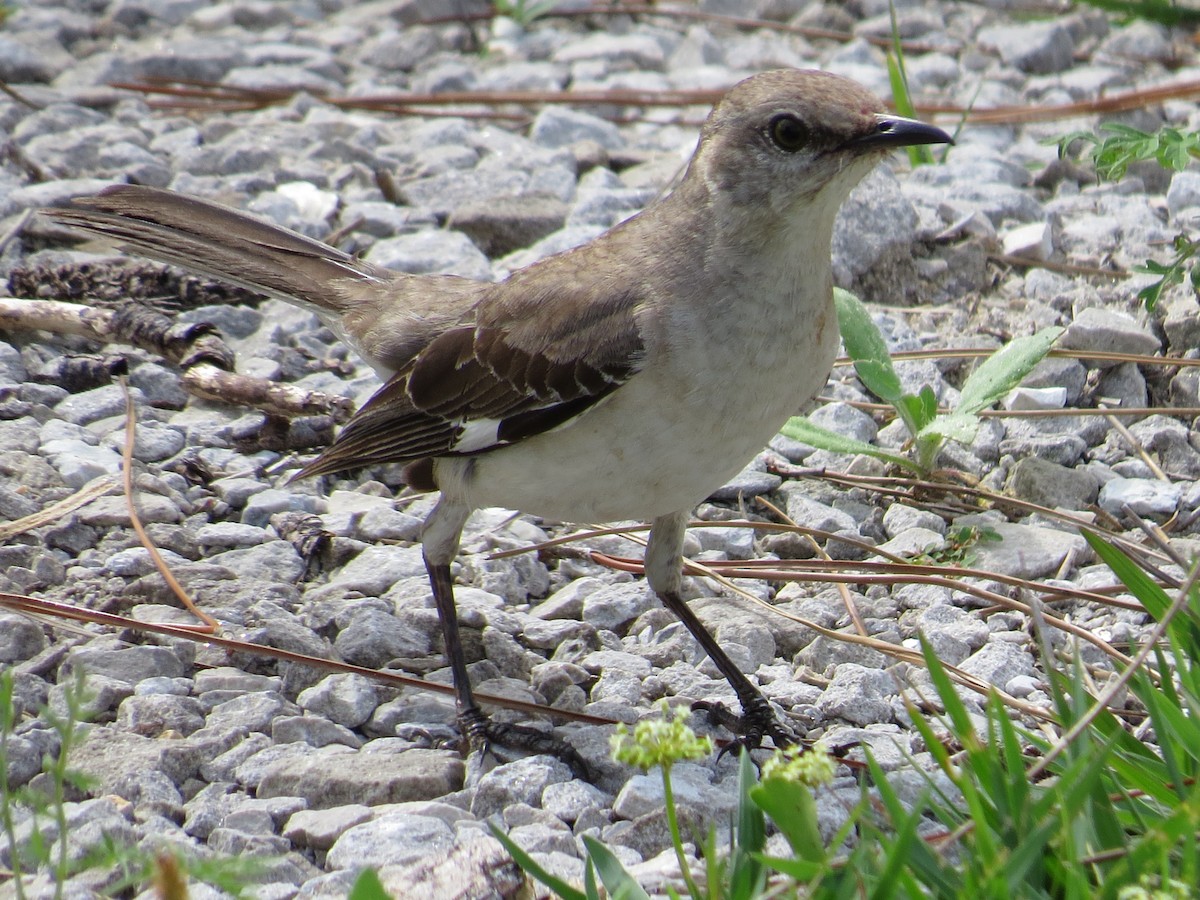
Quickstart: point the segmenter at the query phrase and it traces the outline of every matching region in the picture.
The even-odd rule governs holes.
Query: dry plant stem
[[[1170,480],[1142,445],[1123,423],[1110,414],[1104,416],[1112,428],[1114,428],[1131,449],[1142,459],[1157,479],[1170,484]],[[1099,408],[1106,412],[1109,408],[1103,401]]]
[[[891,573],[943,576],[949,567],[957,577],[976,577],[1043,593],[1047,601],[1070,600],[1083,600],[1135,611],[1143,611],[1141,604],[1109,596],[1105,591],[1125,592],[1124,586],[1116,584],[1091,590],[1072,589],[1060,585],[1050,586],[1020,578],[987,571],[937,565],[916,564],[895,556],[889,563],[803,560],[738,560],[709,562],[708,567],[718,572],[736,572],[737,577],[760,578],[766,577],[789,581],[794,574],[812,570],[823,572],[869,571],[876,570]],[[633,533],[648,530],[649,525],[626,525],[591,529],[552,539],[537,544],[497,551],[488,555],[488,559],[503,559],[527,553],[549,551],[596,537],[615,535],[625,536],[633,543],[642,543],[632,537]],[[689,523],[689,528],[719,527],[742,527],[760,531],[795,532],[807,537],[848,539],[822,530],[762,521],[729,520],[711,522],[697,521]],[[580,556],[592,559],[593,551],[580,551]],[[878,549],[861,544],[871,552],[877,553]],[[847,582],[853,583],[854,577],[846,577]],[[1174,587],[1176,583],[1167,581],[1167,586]],[[749,568],[763,571],[748,572]]]
[[[920,652],[866,636],[826,628],[812,621],[781,610],[739,588],[728,579],[706,566],[690,560],[684,560],[685,574],[709,577],[729,591],[772,613],[782,616],[833,640],[867,646],[893,658],[920,666],[924,663]],[[1006,704],[1032,717],[1054,721],[1054,716],[1050,710],[1020,701],[992,685],[947,664],[946,669],[960,684],[984,696],[995,691]],[[610,557],[600,553],[592,553],[591,558],[596,562],[623,571],[640,574],[644,571],[640,561]]]
[[[1200,415],[1200,407],[1143,407],[1097,408],[1065,407],[1058,409],[1041,409],[1019,410],[995,409],[983,410],[976,414],[982,418],[1042,418],[1051,417],[1084,416],[1126,417],[1143,417],[1156,414],[1181,418],[1194,418]],[[891,404],[851,400],[840,400],[823,394],[815,399],[822,403],[839,402],[856,409],[873,414],[877,413],[890,414],[894,409]],[[951,411],[947,409],[939,409],[938,414],[946,414]]]
[[[140,541],[148,552],[156,568],[174,594],[192,614],[202,621],[205,625],[179,627],[203,633],[216,633],[220,628],[220,622],[199,608],[175,577],[144,529],[135,502],[133,482],[133,449],[136,438],[136,409],[126,378],[122,376],[118,380],[124,393],[126,410],[125,435],[122,457],[122,468],[124,495],[131,524]]]
[[[736,587],[729,579],[735,577],[753,577],[787,581],[828,583],[839,580],[826,573],[809,576],[781,570],[773,571],[750,570],[745,572],[736,570],[721,574],[714,568],[685,559],[685,570],[690,574],[701,574],[714,579],[727,588],[766,610],[838,640],[854,643],[862,643],[899,658],[910,659],[914,652],[901,648],[903,654],[896,654],[896,645],[870,638],[822,628],[815,623],[780,609]],[[971,584],[944,577],[929,576],[918,578],[907,575],[867,575],[852,573],[840,577],[841,581],[864,584],[899,584],[920,583],[943,587],[968,594],[1002,608],[1030,615],[1030,605]],[[1130,658],[1087,630],[1067,620],[1046,615],[1046,621],[1061,630],[1092,644],[1119,663],[1128,664]],[[622,571],[640,574],[644,568],[639,560],[619,558],[593,552],[592,560]]]
[[[240,403],[260,410],[269,415],[284,417],[326,415],[338,422],[346,421],[353,412],[353,403],[346,398],[309,391],[231,372],[235,361],[232,352],[208,325],[174,325],[166,317],[132,304],[118,309],[103,309],[55,301],[0,297],[0,330],[40,330],[81,336],[103,343],[126,343],[158,355],[181,367],[184,386],[195,395],[216,401]]]
[[[346,109],[363,109],[424,116],[448,114],[510,119],[511,115],[490,109],[479,111],[453,110],[447,113],[427,107],[468,105],[491,107],[500,104],[544,105],[554,103],[625,106],[709,106],[720,92],[698,90],[659,92],[640,91],[566,92],[452,92],[428,94],[397,93],[364,98],[318,94],[324,102]],[[945,116],[978,124],[1007,124],[1064,119],[1145,108],[1172,99],[1193,99],[1200,95],[1200,79],[1162,87],[1111,94],[1097,99],[1038,107],[1014,106],[969,109],[950,105],[916,104],[916,112],[922,115]],[[142,82],[113,82],[109,86],[145,94],[158,94],[186,98],[192,102],[150,103],[158,108],[217,110],[250,110],[287,102],[301,89],[235,89],[213,83],[175,80],[169,84],[147,80]],[[1056,265],[1017,257],[999,258],[1001,263],[1025,266],[1035,263],[1051,269]],[[1084,273],[1123,278],[1124,273],[1078,266]],[[777,28],[778,24],[735,19],[733,23]],[[905,44],[907,48],[918,53],[921,45]],[[880,37],[877,41],[890,46],[890,39]],[[841,40],[836,32],[825,36]],[[314,93],[310,87],[304,93]]]
[[[9,243],[19,234],[24,230],[34,215],[34,210],[27,208],[3,234],[0,234],[0,253],[2,253]]]
[[[778,474],[789,476],[821,477],[836,484],[865,488],[887,495],[904,498],[910,502],[921,503],[912,493],[899,489],[904,486],[912,490],[965,495],[979,501],[985,501],[997,507],[1010,507],[1026,513],[1037,513],[1077,527],[1100,531],[1096,523],[1043,506],[992,492],[985,489],[958,484],[903,477],[884,477],[841,473],[824,470],[806,469],[784,464],[774,464],[770,468]],[[1133,552],[1145,554],[1148,549],[1115,532],[1104,531],[1104,537]],[[1169,558],[1159,555],[1159,563],[1169,562]],[[976,506],[971,510],[977,512],[981,509]]]
[[[109,493],[117,486],[117,479],[111,475],[102,475],[89,482],[72,495],[29,515],[10,522],[0,523],[0,541],[6,540],[17,535],[57,521],[96,499]]]
[[[869,632],[853,600],[847,584],[840,582],[836,584],[844,607],[859,634],[863,636],[869,636]],[[757,497],[758,503],[766,508],[786,525],[799,529],[799,526],[785,512],[764,497]],[[807,538],[823,562],[832,563],[832,559],[826,551],[818,544],[813,535],[807,534]]]
[[[181,638],[238,652],[293,662],[341,673],[356,674],[393,687],[406,687],[452,696],[452,686],[384,670],[378,670],[231,638],[216,634],[199,633],[193,628],[181,625],[140,621],[127,616],[76,607],[69,604],[0,591],[0,606],[25,614],[50,619],[77,621],[146,633]],[[529,702],[476,692],[477,699],[490,705],[536,715],[546,715],[589,724],[615,724],[615,720],[584,713],[552,708]]]
[[[1078,350],[1073,349],[1067,350],[1052,348],[1047,355],[1051,357],[1100,362],[1133,363],[1150,366],[1192,367],[1200,366],[1200,358],[1196,359],[1125,353]],[[995,354],[996,348],[956,348],[952,349],[899,351],[891,354],[892,361],[986,358]],[[835,367],[853,366],[853,360],[848,357],[840,357],[834,362]],[[913,312],[913,308],[891,307],[882,307],[908,313]]]

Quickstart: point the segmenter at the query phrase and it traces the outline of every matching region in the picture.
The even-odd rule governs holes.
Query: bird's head
[[[888,113],[879,98],[851,79],[816,70],[777,70],[753,76],[733,86],[713,109],[702,130],[700,145],[689,174],[707,186],[710,202],[729,213],[773,210],[784,217],[795,215],[797,208],[831,218],[852,188],[888,151],[904,146],[953,142],[949,135],[934,126]]]

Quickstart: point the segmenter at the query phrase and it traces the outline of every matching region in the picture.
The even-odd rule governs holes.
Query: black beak
[[[954,144],[952,137],[940,128],[915,120],[891,114],[876,114],[876,129],[866,134],[852,139],[843,145],[845,149],[860,150],[887,149],[919,145],[938,144]]]

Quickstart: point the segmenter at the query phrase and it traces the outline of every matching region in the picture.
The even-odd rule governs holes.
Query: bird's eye
[[[780,149],[788,153],[797,152],[805,146],[809,139],[809,129],[804,123],[794,116],[789,114],[782,114],[773,118],[769,124],[769,136],[772,142]]]

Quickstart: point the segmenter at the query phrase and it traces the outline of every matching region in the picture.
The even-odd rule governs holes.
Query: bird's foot
[[[576,777],[591,782],[592,774],[586,763],[573,746],[551,734],[532,727],[494,721],[479,708],[460,711],[458,721],[469,750],[487,754],[492,744],[533,754],[543,754],[553,756],[565,763],[571,768]]]
[[[724,727],[738,736],[719,751],[718,758],[738,749],[755,750],[761,748],[764,738],[770,738],[776,748],[780,749],[801,743],[801,738],[791,727],[779,718],[765,699],[760,696],[744,703],[741,716],[732,712],[720,702],[710,701],[696,701],[691,707],[693,711],[704,712],[710,724]]]

